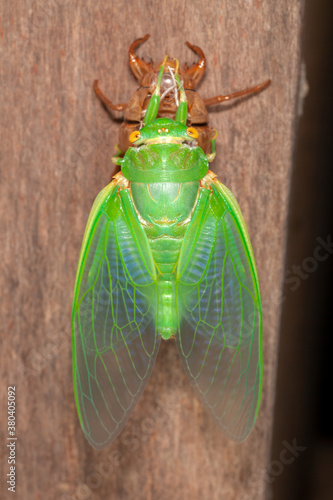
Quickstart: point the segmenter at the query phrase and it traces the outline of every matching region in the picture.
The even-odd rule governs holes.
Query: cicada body
[[[98,449],[105,447],[117,437],[131,414],[150,377],[162,339],[174,339],[186,373],[203,404],[224,432],[234,440],[244,440],[253,426],[258,412],[262,383],[262,316],[257,271],[248,233],[238,205],[232,194],[208,168],[211,158],[197,145],[198,133],[195,128],[187,126],[187,99],[176,72],[180,93],[180,102],[175,119],[157,117],[160,101],[160,85],[164,70],[162,63],[157,84],[148,106],[143,128],[131,134],[129,148],[123,158],[117,158],[122,170],[97,197],[90,214],[82,245],[75,285],[72,320],[73,336],[74,387],[78,412],[83,431],[91,445]],[[214,138],[211,149],[215,153]]]
[[[201,98],[196,89],[204,74],[206,67],[206,58],[201,48],[187,42],[188,47],[192,49],[199,57],[199,61],[190,66],[186,64],[179,68],[175,60],[168,57],[161,83],[161,92],[159,108],[157,117],[161,117],[174,119],[179,105],[178,94],[178,86],[175,76],[177,71],[188,102],[187,125],[195,127],[198,132],[198,146],[206,153],[211,153],[211,143],[214,136],[214,130],[210,127],[207,107],[219,104],[225,101],[260,91],[269,84],[270,80],[251,88],[226,95],[221,95],[206,99]],[[129,51],[129,62],[131,70],[138,81],[139,87],[130,98],[127,103],[115,105],[100,91],[97,79],[94,84],[95,92],[101,100],[109,109],[124,112],[124,119],[120,128],[118,147],[119,151],[118,155],[122,157],[131,145],[129,138],[132,132],[140,129],[151,97],[156,85],[161,64],[156,65],[152,62],[148,63],[136,55],[135,51],[139,45],[148,39],[150,35],[145,35],[144,37],[136,40],[131,44]]]

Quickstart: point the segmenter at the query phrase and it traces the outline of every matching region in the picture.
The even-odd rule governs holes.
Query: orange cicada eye
[[[134,131],[130,134],[129,138],[129,142],[133,143],[134,142],[136,141],[141,137],[141,133],[138,131]]]
[[[198,131],[194,128],[193,127],[189,127],[188,129],[187,127],[187,134],[192,138],[197,139],[199,135]]]

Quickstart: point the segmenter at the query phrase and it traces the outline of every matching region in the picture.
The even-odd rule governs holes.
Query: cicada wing
[[[261,342],[262,316],[257,273],[249,237],[237,203],[230,191],[214,178],[212,185],[213,191],[209,196],[205,188],[206,204],[193,218],[184,239],[179,261],[177,294],[179,325],[177,344],[185,369],[195,389],[203,403],[228,437],[238,441],[244,440],[254,425],[259,406],[262,383],[262,347]]]
[[[138,223],[128,215],[132,211],[125,209],[126,195],[125,191],[118,192],[118,185],[114,180],[97,198],[90,215],[81,252],[75,287],[72,319],[73,339],[73,371],[76,402],[82,428],[90,444],[95,448],[100,449],[111,443],[121,431],[132,412],[146,385],[152,371],[160,343],[156,331],[157,299],[157,289],[154,267],[144,232]]]

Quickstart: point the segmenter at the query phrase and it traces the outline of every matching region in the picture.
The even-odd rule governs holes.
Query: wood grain
[[[161,500],[200,499],[264,499],[268,484],[265,472],[268,464],[272,427],[282,278],[300,60],[300,34],[302,18],[302,2],[295,0],[239,0],[178,2],[171,0],[131,2],[47,0],[36,2],[17,0],[3,4],[0,20],[1,64],[1,270],[1,423],[5,424],[7,384],[15,384],[17,389],[17,498],[26,500],[113,499]],[[147,389],[125,430],[109,449],[98,452],[89,447],[80,428],[73,396],[71,363],[70,313],[75,273],[84,227],[94,198],[113,173],[112,157],[120,121],[112,120],[93,93],[92,83],[97,77],[105,93],[115,102],[125,102],[137,86],[126,61],[129,43],[149,32],[152,38],[140,49],[140,54],[158,61],[167,53],[184,62],[194,60],[192,52],[184,45],[186,40],[201,47],[206,54],[208,69],[199,89],[202,98],[240,90],[271,77],[273,84],[260,94],[236,103],[213,108],[210,114],[210,124],[219,130],[217,157],[212,168],[237,197],[249,229],[257,262],[264,306],[264,388],[262,404],[254,431],[244,444],[234,444],[223,437],[203,409],[186,380],[172,342],[164,343]],[[1,498],[6,498],[6,426],[1,428]]]

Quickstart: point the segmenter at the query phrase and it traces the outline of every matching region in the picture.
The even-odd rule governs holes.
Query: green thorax
[[[148,231],[150,236],[158,236],[162,234],[169,234],[177,235],[181,229],[189,220],[195,205],[198,193],[199,185],[199,181],[182,183],[160,182],[152,184],[131,182],[131,191],[134,203],[144,228]]]
[[[134,204],[142,226],[147,236],[153,255],[154,260],[162,274],[167,278],[173,271],[179,256],[179,253],[185,232],[191,219],[192,214],[195,207],[199,190],[199,181],[194,182],[180,183],[161,182],[150,184],[131,182],[131,191]]]

